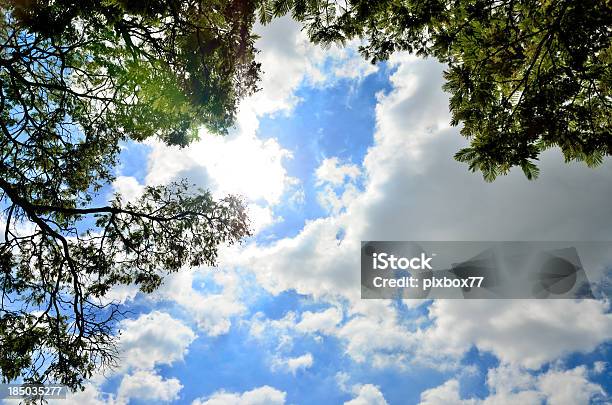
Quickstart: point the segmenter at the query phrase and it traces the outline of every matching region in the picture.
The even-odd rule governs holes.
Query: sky
[[[448,95],[441,91],[443,66],[434,60],[400,53],[378,66],[369,65],[356,51],[357,43],[325,50],[310,44],[297,25],[287,18],[257,29],[263,73],[260,92],[242,102],[235,127],[225,138],[201,132],[199,141],[182,150],[156,141],[124,144],[116,180],[106,192],[136,199],[146,185],[165,184],[183,178],[218,195],[239,194],[247,201],[255,235],[239,245],[221,248],[218,267],[190,269],[168,276],[159,291],[145,296],[129,286],[112,290],[112,297],[131,311],[119,324],[121,359],[118,369],[94,376],[83,391],[57,403],[109,405],[170,403],[199,405],[312,404],[565,404],[610,403],[612,390],[612,317],[609,300],[528,300],[360,300],[359,253],[361,240],[612,240],[612,163],[608,161],[594,171],[576,163],[566,164],[558,150],[549,150],[540,158],[541,178],[530,182],[517,170],[490,184],[453,159],[453,154],[468,142],[449,124]]]

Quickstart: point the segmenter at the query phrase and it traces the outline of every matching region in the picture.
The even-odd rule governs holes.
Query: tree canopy
[[[359,51],[374,63],[388,58],[393,52],[408,51],[423,56],[435,57],[447,65],[445,90],[450,93],[450,109],[453,125],[461,124],[461,133],[470,140],[470,145],[456,153],[456,159],[468,163],[471,170],[482,172],[488,182],[518,165],[530,180],[538,176],[536,161],[541,152],[549,148],[559,147],[567,161],[581,161],[590,166],[601,164],[605,156],[612,155],[612,8],[608,0],[352,0],[346,1],[266,0],[263,8],[269,18],[289,13],[304,23],[311,40],[321,44],[342,43],[353,38],[361,38],[366,41]]]
[[[164,275],[184,266],[215,265],[218,245],[237,242],[250,233],[244,203],[234,195],[215,201],[209,192],[194,189],[181,182],[167,186],[147,187],[137,202],[125,202],[117,195],[109,204],[101,203],[99,193],[112,182],[121,142],[156,137],[171,145],[185,145],[197,137],[197,129],[203,126],[216,133],[224,133],[232,125],[239,99],[255,91],[260,66],[254,61],[252,26],[255,20],[253,3],[225,1],[98,1],[44,0],[20,1],[1,0],[0,29],[0,200],[4,211],[0,241],[0,374],[6,382],[20,377],[30,382],[55,381],[77,389],[97,368],[112,365],[115,359],[115,322],[121,314],[118,306],[104,298],[111,287],[129,283],[148,293],[159,286]]]
[[[255,59],[253,26],[287,14],[301,22],[313,42],[327,45],[362,37],[361,54],[375,63],[403,50],[435,58],[447,64],[445,89],[449,92],[452,121],[471,142],[455,156],[490,181],[518,165],[530,179],[538,175],[535,162],[542,151],[559,146],[567,161],[578,160],[594,167],[612,152],[611,117],[612,93],[612,8],[607,0],[252,0],[0,0],[0,208],[4,210],[0,240],[0,373],[3,380],[55,381],[76,389],[100,367],[114,363],[115,323],[121,308],[104,298],[111,287],[130,283],[149,293],[159,286],[165,274],[187,266],[214,265],[219,244],[235,243],[250,234],[244,203],[233,195],[216,201],[208,191],[196,190],[183,182],[146,189],[138,201],[124,201],[118,194],[108,203],[99,204],[101,191],[112,182],[122,141],[158,138],[170,145],[184,146],[196,138],[200,127],[222,135],[232,126],[240,99],[256,91],[261,68]]]

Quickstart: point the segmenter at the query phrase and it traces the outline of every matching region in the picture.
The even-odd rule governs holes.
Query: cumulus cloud
[[[317,197],[321,206],[330,212],[337,214],[347,207],[350,203],[353,200],[358,196],[359,192],[357,188],[353,183],[348,183],[341,192],[337,192],[332,186],[326,185],[323,190],[318,192]]]
[[[386,405],[388,404],[380,390],[377,386],[370,384],[364,384],[366,385],[355,386],[354,389],[356,396],[352,399],[344,403],[346,405]]]
[[[600,374],[602,373],[607,369],[608,365],[606,362],[602,361],[597,361],[594,363],[593,372],[596,374]]]
[[[117,399],[114,394],[102,392],[99,387],[95,382],[90,381],[85,383],[82,390],[67,394],[66,399],[51,399],[47,402],[52,405],[126,405]],[[7,405],[14,404],[15,401],[5,399],[2,403]]]
[[[294,94],[300,85],[305,84],[312,86],[322,86],[340,79],[359,80],[378,71],[378,67],[367,62],[358,54],[357,49],[360,43],[356,40],[348,42],[345,47],[333,46],[326,50],[311,43],[301,25],[287,16],[264,26],[258,25],[255,30],[262,38],[255,44],[261,51],[257,58],[262,64],[263,74],[261,84],[262,91],[252,97],[255,112],[259,115],[281,111],[288,112],[301,100]]]
[[[163,402],[169,402],[177,399],[182,386],[181,382],[176,378],[164,378],[157,373],[156,367],[160,365],[170,365],[183,359],[196,335],[188,326],[166,313],[157,311],[146,314],[142,314],[134,319],[125,319],[118,323],[119,335],[119,354],[120,358],[119,367],[108,374],[94,374],[89,380],[85,382],[83,390],[68,394],[65,400],[50,400],[51,404],[98,405],[127,405],[131,399],[139,399],[144,401]],[[109,376],[122,377],[116,392],[104,392],[101,388]]]
[[[287,16],[276,20],[272,23],[264,26],[258,25],[255,30],[262,38],[255,44],[261,51],[257,59],[262,65],[261,91],[253,96],[253,107],[256,114],[260,115],[282,111],[288,112],[301,100],[293,93],[305,81],[311,84],[321,83],[326,79],[316,63],[324,57],[321,49],[311,46],[299,23]]]
[[[332,46],[326,56],[331,59],[331,70],[334,76],[338,78],[345,78],[355,80],[360,80],[369,75],[378,72],[378,66],[370,63],[364,59],[362,55],[357,52],[357,49],[360,44],[358,40],[352,40],[345,45],[344,47]]]
[[[335,376],[335,381],[337,385],[340,390],[345,392],[349,392],[348,381],[349,381],[351,377],[349,373],[345,372],[337,372]]]
[[[123,201],[130,202],[134,201],[140,197],[144,191],[144,186],[139,183],[137,179],[131,176],[117,176],[112,185],[115,192],[121,195]]]
[[[408,325],[397,316],[380,316],[375,311],[396,312],[389,303],[362,303],[359,299],[359,240],[581,240],[606,239],[612,220],[607,202],[612,198],[612,190],[608,186],[612,165],[609,161],[596,170],[565,162],[557,151],[546,151],[540,162],[542,173],[538,181],[530,182],[517,170],[491,184],[453,159],[453,154],[466,143],[455,128],[449,128],[448,97],[441,91],[443,66],[432,60],[424,60],[398,53],[390,61],[392,90],[378,95],[374,141],[361,164],[365,188],[346,201],[344,210],[333,210],[333,215],[308,222],[297,236],[283,239],[266,246],[250,245],[238,251],[228,251],[228,262],[254,270],[259,283],[274,295],[288,289],[321,300],[334,302],[345,298],[354,317],[332,333],[344,342],[348,356],[382,366],[421,360],[437,367],[450,365],[474,345],[507,361],[534,368],[574,351],[589,352],[612,337],[612,319],[606,303],[593,301],[490,301],[485,305],[481,302],[435,301],[422,324]],[[340,162],[329,161],[319,177],[338,182],[357,175],[357,170],[344,168]],[[337,238],[340,229],[344,234],[340,244]],[[441,356],[448,362],[440,362],[434,356]]]
[[[290,311],[286,313],[283,318],[274,320],[266,318],[262,312],[258,312],[253,315],[252,319],[248,322],[250,327],[250,336],[261,339],[267,338],[268,333],[272,332],[276,332],[295,328],[296,317],[295,313]]]
[[[358,165],[347,163],[341,163],[337,157],[331,157],[323,160],[315,172],[315,177],[317,181],[317,185],[322,188],[317,194],[317,198],[321,206],[330,212],[336,214],[340,212],[350,204],[359,195],[359,191],[356,185],[356,181],[361,173]]]
[[[294,357],[282,358],[278,357],[273,360],[272,366],[273,370],[279,370],[289,372],[294,375],[301,370],[305,370],[313,366],[314,361],[313,357],[311,353],[307,353],[300,356]]]
[[[196,288],[196,279],[202,279],[203,273],[210,270],[201,270],[193,269],[172,274],[165,278],[163,287],[154,294],[153,298],[174,302],[185,309],[203,332],[210,336],[218,336],[226,333],[230,330],[232,319],[244,313],[246,309],[239,296],[241,281],[236,273],[231,272],[217,271],[213,273],[212,278],[214,285],[222,289],[218,292],[211,292],[207,285],[203,285],[202,288]]]
[[[452,379],[447,381],[442,385],[432,389],[424,391],[421,395],[421,400],[420,405],[441,405],[445,404],[466,405],[471,405],[476,403],[474,399],[468,400],[463,400],[460,398],[459,387],[459,381]]]
[[[546,403],[552,405],[586,404],[597,398],[602,400],[606,394],[600,385],[590,382],[587,377],[587,370],[583,366],[568,370],[559,370],[553,369],[541,375],[533,375],[509,365],[503,365],[496,369],[491,369],[488,374],[487,383],[490,395],[483,399],[473,398],[461,398],[459,380],[451,379],[439,386],[422,392],[420,405],[441,405],[445,404],[468,405],[513,405]]]
[[[288,175],[283,165],[284,160],[291,159],[291,153],[282,147],[275,138],[262,139],[257,133],[260,119],[264,115],[278,113],[290,113],[299,101],[294,92],[304,83],[320,86],[338,79],[358,79],[374,72],[378,69],[364,61],[356,51],[357,43],[352,42],[345,48],[333,47],[329,52],[311,44],[301,26],[289,17],[283,17],[265,26],[258,25],[255,30],[261,37],[255,45],[262,51],[257,55],[263,71],[260,86],[262,90],[242,101],[237,116],[236,127],[226,136],[216,136],[201,130],[199,139],[186,148],[172,147],[157,141],[147,141],[151,148],[148,158],[148,172],[145,178],[145,185],[165,184],[183,177],[199,186],[212,190],[215,195],[238,194],[247,199],[255,231],[259,231],[281,219],[273,217],[271,207],[279,203],[283,194],[295,188],[297,180]],[[115,183],[115,189],[130,197],[137,195],[142,186],[131,177],[120,176]],[[344,166],[352,177],[357,166]]]
[[[265,289],[274,294],[293,289],[298,293],[319,297],[331,294],[351,295],[359,292],[359,273],[350,269],[358,269],[358,256],[350,254],[350,246],[358,250],[359,244],[350,239],[345,238],[340,249],[336,235],[342,224],[335,216],[308,221],[297,237],[283,239],[269,246],[248,245],[243,248],[226,249],[223,253],[222,262],[241,266],[253,270],[258,281]]]
[[[250,334],[255,338],[269,342],[275,352],[292,349],[293,340],[298,336],[312,334],[319,336],[334,336],[344,342],[346,354],[356,363],[366,363],[377,368],[392,366],[402,368],[418,362],[437,368],[449,368],[447,363],[437,363],[443,354],[432,351],[420,353],[424,337],[421,332],[414,332],[403,323],[394,308],[386,301],[372,301],[354,307],[347,315],[349,319],[344,322],[341,311],[335,307],[318,312],[304,311],[301,316],[293,312],[287,312],[281,319],[267,319],[259,312],[250,321]],[[436,356],[435,361],[430,358]]]
[[[413,363],[421,341],[418,335],[412,332],[398,320],[396,315],[392,309],[386,307],[380,315],[368,315],[360,314],[352,318],[334,334],[344,342],[347,355],[359,363],[368,363],[377,368],[392,366],[404,368]]]
[[[150,369],[159,364],[169,364],[182,359],[187,352],[189,346],[196,337],[195,333],[185,324],[166,313],[155,311],[148,314],[144,314],[135,319],[126,319],[119,322],[120,336],[120,346],[122,361],[121,365],[125,368]]]
[[[164,379],[153,371],[147,370],[138,370],[133,373],[124,375],[118,388],[116,394],[103,392],[100,390],[99,385],[93,382],[87,382],[84,386],[84,390],[68,394],[65,399],[57,400],[50,400],[49,404],[60,405],[125,405],[129,404],[131,399],[158,403],[161,402],[170,402],[178,399],[179,393],[183,386],[178,379],[174,378]]]
[[[360,170],[358,166],[354,164],[342,164],[337,157],[333,157],[324,159],[314,173],[319,184],[329,183],[332,185],[341,185],[347,180],[355,180],[360,174]]]
[[[538,386],[546,396],[550,405],[567,405],[584,403],[588,403],[592,398],[597,397],[601,398],[607,395],[601,386],[588,381],[585,367],[578,367],[571,370],[549,372],[543,375],[538,378]]]
[[[595,171],[576,164],[566,165],[557,150],[546,151],[540,162],[541,178],[531,183],[516,171],[490,185],[451,158],[466,143],[455,128],[449,128],[448,97],[441,91],[443,66],[434,61],[397,53],[389,60],[391,91],[377,95],[376,126],[372,144],[360,167],[331,158],[324,161],[315,174],[324,193],[320,199],[332,215],[308,222],[298,235],[264,246],[254,244],[224,250],[223,262],[253,270],[258,282],[272,295],[289,290],[331,303],[349,303],[341,312],[290,314],[280,320],[268,321],[260,313],[251,320],[251,335],[262,337],[271,329],[280,331],[282,345],[290,341],[292,332],[329,334],[340,339],[351,359],[381,367],[402,366],[418,360],[436,367],[452,366],[472,345],[493,353],[508,365],[535,368],[571,352],[590,351],[611,337],[612,321],[607,303],[588,301],[488,301],[435,301],[424,318],[404,320],[390,302],[363,302],[359,300],[359,240],[609,240],[612,163],[607,162]],[[302,82],[323,85],[327,73],[317,63],[322,60],[320,50],[309,46],[297,25],[286,17],[260,29],[264,37],[258,45],[262,50],[264,90],[242,104],[236,129],[223,139],[203,133],[201,141],[183,150],[153,143],[146,184],[159,184],[183,176],[218,193],[242,193],[261,220],[259,229],[275,221],[271,209],[288,189],[295,189],[297,181],[289,177],[282,163],[292,155],[273,139],[264,141],[256,136],[261,115],[289,111],[299,102],[294,92]],[[505,395],[523,403],[542,396],[558,402],[596,394],[597,387],[587,382],[581,370],[547,372],[549,380],[532,378],[523,369],[512,377],[525,383],[508,391],[493,383],[493,397]],[[207,298],[192,290],[193,279],[178,281],[173,297],[197,318],[199,326],[211,335],[228,332],[232,317],[244,311],[235,296]],[[196,403],[249,403],[244,398],[268,398],[266,403],[284,403],[285,394],[270,387],[263,387],[242,394],[219,392]],[[463,401],[459,396],[459,381],[452,380],[423,394],[423,403],[435,403],[436,398]],[[184,349],[170,352],[174,359],[180,359],[194,335],[190,329],[174,346]],[[556,396],[546,388],[560,379],[577,388]],[[355,397],[377,398],[375,386],[363,385]],[[338,77],[352,75],[339,65],[333,69]],[[363,192],[352,185],[358,177],[363,179]],[[147,368],[160,362],[158,353]],[[346,322],[342,323],[342,311],[347,313]],[[336,235],[343,229],[341,244]],[[365,69],[358,76],[373,72]]]
[[[278,220],[273,214],[271,207],[279,203],[281,196],[291,187],[296,184],[296,180],[288,175],[283,165],[283,160],[291,158],[291,154],[280,146],[276,139],[260,140],[255,134],[257,122],[250,127],[248,123],[236,132],[225,137],[203,133],[200,140],[185,148],[167,146],[158,141],[150,142],[152,148],[148,156],[148,173],[146,177],[146,184],[165,184],[183,178],[201,188],[211,190],[217,199],[229,194],[238,195],[245,198],[251,222],[252,230],[256,233]]]
[[[334,306],[323,311],[317,312],[306,311],[301,314],[301,320],[296,325],[297,330],[303,333],[315,333],[319,332],[327,334],[331,333],[342,320],[342,311]]]
[[[123,402],[127,403],[131,398],[149,401],[156,401],[169,402],[178,399],[178,395],[183,386],[178,379],[174,378],[165,379],[153,372],[146,370],[139,370],[131,374],[125,375],[120,383],[117,394],[118,402]]]
[[[292,157],[290,153],[281,147],[275,139],[261,140],[255,136],[255,128],[242,127],[242,131],[225,137],[202,133],[201,139],[186,148],[170,147],[158,142],[151,142],[152,149],[148,157],[149,170],[146,179],[147,184],[163,184],[179,178],[186,178],[197,185],[211,189],[220,196],[227,194],[239,194],[253,201],[261,199],[273,204],[278,202],[286,186],[292,182],[282,164],[283,159]]]
[[[217,392],[206,398],[199,398],[192,402],[192,405],[281,405],[285,404],[286,393],[269,386],[263,386],[241,393],[233,393],[222,391]]]
[[[283,161],[291,158],[291,152],[281,147],[275,138],[261,139],[257,134],[260,116],[281,111],[289,112],[299,100],[293,93],[304,80],[314,83],[324,80],[324,76],[315,65],[324,58],[322,51],[308,45],[308,41],[298,24],[289,18],[281,18],[268,25],[256,28],[262,37],[257,43],[257,47],[263,51],[258,55],[264,71],[261,84],[262,90],[241,103],[235,128],[225,137],[210,134],[202,129],[200,139],[184,148],[168,146],[158,141],[149,141],[151,148],[148,158],[148,172],[145,179],[145,184],[164,184],[183,178],[203,188],[209,189],[218,197],[228,194],[237,194],[246,198],[253,223],[254,232],[258,232],[279,219],[273,217],[271,207],[279,203],[282,195],[296,185],[296,180],[288,175],[283,165]],[[123,178],[117,182],[116,188],[127,189],[132,182]]]
[[[436,300],[430,308],[430,315],[435,321],[434,325],[426,332],[423,344],[433,350],[461,353],[469,349],[470,345],[474,344],[480,349],[492,352],[503,361],[537,369],[543,364],[575,351],[589,352],[596,348],[601,342],[612,339],[612,314],[608,313],[609,303],[592,300],[576,301],[565,300],[533,301],[495,300],[484,305],[481,300]]]

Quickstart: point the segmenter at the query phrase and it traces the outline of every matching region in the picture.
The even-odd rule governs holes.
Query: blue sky
[[[113,291],[113,297],[132,311],[130,317],[120,323],[122,359],[119,369],[97,377],[71,401],[80,404],[344,404],[454,404],[605,403],[610,399],[612,319],[608,301],[364,301],[359,298],[358,248],[360,240],[610,240],[612,166],[608,162],[595,171],[564,162],[554,150],[542,157],[540,180],[531,183],[515,172],[489,185],[451,157],[465,142],[449,124],[447,97],[441,90],[443,67],[436,62],[402,54],[375,68],[362,60],[351,43],[347,49],[323,50],[309,45],[298,27],[285,18],[261,29],[262,91],[242,104],[236,128],[225,139],[202,133],[200,141],[183,150],[156,143],[125,144],[115,183],[105,193],[117,192],[134,199],[145,185],[162,184],[184,177],[220,196],[230,193],[243,195],[250,207],[255,235],[241,245],[222,249],[218,268],[189,269],[173,276],[152,296],[144,296],[129,287]]]

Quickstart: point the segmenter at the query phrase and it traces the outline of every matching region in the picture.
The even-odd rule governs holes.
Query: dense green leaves
[[[203,125],[216,132],[224,132],[233,122],[238,101],[255,90],[260,67],[254,60],[254,37],[251,33],[256,3],[247,1],[153,1],[145,2],[114,0],[107,1],[87,0],[82,2],[34,0],[26,2],[5,0],[6,34],[30,32],[29,41],[45,42],[65,50],[64,54],[72,59],[63,62],[64,75],[89,90],[113,99],[114,112],[120,114],[115,125],[120,125],[125,135],[140,138],[154,133],[168,140],[178,140],[180,144],[186,144],[195,132],[194,128]],[[169,127],[177,123],[182,124],[181,134],[174,133]],[[133,117],[138,121],[131,126]]]
[[[462,134],[470,138],[472,155],[458,154],[458,159],[469,163],[472,169],[482,170],[487,180],[506,173],[512,166],[520,166],[529,178],[538,176],[533,162],[543,150],[555,146],[560,148],[567,161],[574,160],[584,161],[589,166],[600,164],[604,155],[612,155],[612,110],[610,42],[610,29],[612,22],[612,10],[604,2],[581,1],[577,2],[544,2],[536,7],[530,3],[500,4],[497,9],[484,10],[478,23],[473,23],[454,38],[458,45],[451,45],[449,54],[443,58],[449,62],[446,88],[451,94],[450,106],[454,123],[463,122]]]
[[[238,242],[250,232],[243,202],[232,195],[216,202],[207,191],[193,190],[182,183],[161,187],[148,187],[139,201],[126,203],[117,195],[108,206],[92,204],[103,199],[98,192],[114,180],[113,173],[121,142],[156,137],[170,144],[183,146],[195,139],[201,126],[222,135],[232,125],[239,100],[255,90],[260,68],[254,60],[252,26],[255,20],[255,3],[226,1],[97,1],[43,0],[21,1],[0,0],[0,204],[5,213],[0,219],[0,376],[5,382],[21,378],[31,382],[59,382],[76,389],[99,368],[113,365],[116,355],[114,344],[119,307],[104,297],[116,285],[135,285],[148,294],[161,284],[164,275],[187,266],[215,265],[218,245]]]
[[[362,54],[373,62],[387,59],[393,52],[408,51],[424,56],[434,56],[447,65],[445,90],[451,94],[450,107],[453,125],[462,124],[461,133],[470,140],[470,146],[456,154],[456,158],[469,164],[470,169],[482,171],[486,180],[490,180],[518,165],[530,179],[537,177],[538,172],[534,162],[543,150],[553,147],[560,148],[567,161],[578,160],[592,167],[600,164],[605,156],[612,154],[612,8],[608,0],[394,0],[373,1],[365,0],[341,1],[271,0],[271,8],[281,15],[289,7],[293,16],[304,22],[311,39],[319,43],[342,42],[355,37],[363,38]]]

